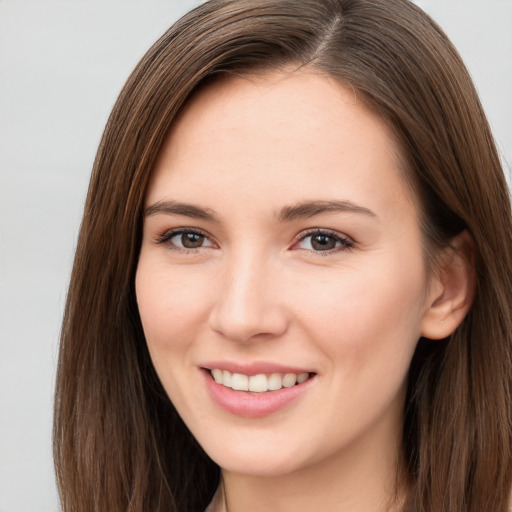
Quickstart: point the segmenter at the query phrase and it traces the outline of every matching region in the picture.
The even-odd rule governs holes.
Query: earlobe
[[[432,339],[442,339],[452,334],[461,323],[471,307],[474,297],[476,281],[475,258],[475,244],[470,234],[465,231],[453,239],[448,247],[442,251],[438,261],[437,269],[430,284],[427,300],[427,309],[421,323],[421,336]]]

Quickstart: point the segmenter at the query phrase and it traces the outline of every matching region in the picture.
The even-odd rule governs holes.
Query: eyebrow
[[[218,222],[218,219],[214,211],[210,209],[200,207],[187,203],[166,200],[168,201],[159,201],[144,209],[144,216],[149,216],[158,214],[179,215],[214,222]]]
[[[350,201],[307,201],[294,205],[285,207],[280,210],[277,215],[278,222],[285,222],[303,218],[307,218],[326,213],[344,212],[364,214],[373,217],[378,217],[375,213],[366,207],[358,205]]]
[[[307,201],[284,207],[276,213],[276,222],[283,223],[303,218],[307,218],[326,213],[346,212],[363,214],[373,217],[378,217],[375,213],[366,207],[358,205],[350,201],[328,201],[321,200],[317,201]],[[159,201],[145,208],[144,212],[144,216],[149,216],[158,214],[179,215],[212,222],[219,222],[218,217],[214,210],[200,207],[187,203],[169,200],[164,201]]]

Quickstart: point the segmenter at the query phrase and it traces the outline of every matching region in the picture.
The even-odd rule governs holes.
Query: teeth
[[[309,378],[309,374],[306,372],[297,375],[297,383],[299,384],[305,381]]]
[[[268,377],[264,374],[260,374],[249,377],[249,391],[256,392],[264,392],[268,390]]]
[[[268,383],[268,390],[278,390],[282,388],[282,375],[280,374],[275,373],[270,375]]]
[[[295,385],[297,380],[297,375],[292,373],[288,373],[284,375],[282,383],[284,387],[289,388],[287,387],[291,387]]]
[[[223,371],[219,369],[213,369],[212,372],[211,372],[214,379],[217,383],[222,384],[223,382]]]
[[[249,377],[245,375],[236,373],[233,373],[231,379],[231,386],[233,390],[248,391],[249,389]]]
[[[226,371],[223,371],[223,379],[222,383],[224,386],[231,387],[232,374],[228,371],[224,370]]]
[[[287,388],[305,382],[309,377],[309,373],[306,372],[298,374],[290,373],[285,374],[275,373],[269,375],[261,374],[250,376],[238,373],[232,373],[226,370],[212,369],[211,372],[212,376],[217,383],[235,390],[242,391],[249,391],[259,393],[278,390],[284,387]]]

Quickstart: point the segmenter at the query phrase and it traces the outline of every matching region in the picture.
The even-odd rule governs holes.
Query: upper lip
[[[283,365],[278,363],[261,361],[257,361],[248,363],[240,363],[229,361],[212,361],[201,364],[201,367],[210,370],[215,369],[226,370],[232,373],[237,373],[249,376],[261,374],[283,373],[281,374],[292,373],[296,374],[305,373],[314,373],[314,371],[303,367]]]

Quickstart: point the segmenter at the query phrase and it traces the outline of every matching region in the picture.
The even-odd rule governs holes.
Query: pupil
[[[204,236],[201,235],[196,233],[187,233],[182,235],[182,243],[185,248],[196,248],[201,247],[204,239]]]
[[[336,243],[335,239],[329,236],[325,235],[315,235],[312,239],[312,247],[318,250],[324,250],[322,251],[329,250],[335,248]]]

